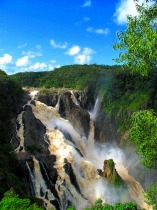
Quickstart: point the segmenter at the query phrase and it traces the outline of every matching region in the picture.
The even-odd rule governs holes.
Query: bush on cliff
[[[8,209],[13,210],[43,210],[43,208],[41,208],[35,204],[31,204],[31,203],[30,199],[21,199],[18,194],[17,194],[12,190],[8,191],[4,194],[4,196],[0,202],[0,209],[3,210],[10,210]]]

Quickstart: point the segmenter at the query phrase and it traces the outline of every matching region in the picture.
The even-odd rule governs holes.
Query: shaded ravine
[[[30,107],[35,118],[40,121],[46,130],[43,138],[49,152],[44,154],[40,151],[32,155],[28,163],[26,160],[26,167],[31,181],[30,185],[36,197],[42,199],[46,208],[49,209],[52,207],[56,209],[66,210],[69,205],[74,205],[77,210],[81,210],[86,207],[90,207],[92,203],[94,203],[97,198],[102,198],[104,202],[112,204],[120,200],[123,202],[134,201],[142,208],[148,210],[152,209],[144,201],[142,186],[128,174],[128,172],[123,161],[118,161],[119,157],[124,159],[122,151],[117,147],[114,151],[110,148],[104,149],[103,145],[98,146],[94,141],[94,124],[95,118],[99,113],[99,98],[98,98],[92,111],[89,112],[90,116],[90,129],[88,138],[84,135],[80,135],[69,121],[69,120],[62,118],[59,113],[60,99],[59,97],[56,107],[47,106],[47,105],[39,101],[35,100],[35,96],[39,91],[34,91],[30,93],[31,98],[26,105]],[[112,158],[116,164],[116,168],[119,174],[128,186],[128,190],[120,190],[124,193],[119,194],[115,188],[105,179],[99,175],[97,169],[102,169],[104,160]],[[25,145],[24,127],[22,117],[25,111],[23,110],[18,116],[17,120],[20,125],[19,129],[17,129],[17,136],[19,140],[19,146],[14,150],[18,153],[23,153],[27,152]],[[55,156],[54,166],[50,173],[48,168],[44,167],[44,158]],[[80,106],[72,91],[71,93],[72,100],[76,106]],[[51,174],[56,171],[54,182]]]

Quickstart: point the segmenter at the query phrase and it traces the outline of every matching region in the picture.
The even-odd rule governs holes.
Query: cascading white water
[[[23,115],[25,111],[20,111],[22,112],[18,115],[17,120],[17,121],[20,126],[18,130],[16,127],[16,132],[19,139],[20,144],[19,145],[15,150],[17,152],[25,152],[24,141],[24,130],[23,119]],[[28,101],[27,104],[23,106],[23,110],[25,106],[28,105],[30,105],[30,101],[33,100],[34,100],[35,96],[37,95],[39,91],[37,90],[33,90],[29,92],[31,93],[29,94],[31,98],[32,99]]]
[[[59,96],[57,103],[55,107],[56,110],[59,111],[60,101],[60,97],[62,96]]]
[[[72,100],[75,104],[79,106],[80,105],[78,100],[77,99],[74,94],[74,91],[73,90],[69,91],[71,92],[71,96]]]
[[[17,152],[21,151],[24,152],[25,151],[24,144],[24,133],[23,135],[24,131],[24,128],[22,120],[23,121],[22,119],[24,111],[22,111],[18,116],[17,120],[19,125],[20,125],[19,129],[16,130],[17,135],[20,141],[20,143],[18,147],[17,147],[15,151]]]
[[[99,114],[100,104],[100,96],[98,96],[95,103],[93,110],[89,111],[90,117],[92,120],[95,120],[97,116],[98,112]]]
[[[31,180],[33,186],[32,187],[36,197],[42,199],[44,203],[45,208],[48,209],[52,209],[52,205],[50,201],[56,200],[56,199],[50,190],[47,186],[44,179],[43,178],[40,168],[39,162],[33,155],[34,170],[34,174],[31,170],[29,166],[28,162],[26,162],[26,165],[28,169]]]
[[[143,197],[143,190],[140,184],[127,174],[127,170],[125,167],[125,157],[123,152],[118,148],[113,148],[105,146],[97,146],[94,141],[94,121],[100,107],[99,98],[98,98],[94,108],[90,113],[91,118],[90,123],[90,131],[88,139],[79,135],[69,121],[62,118],[59,114],[57,108],[50,107],[36,100],[35,101],[35,106],[29,103],[36,118],[39,119],[46,128],[46,133],[43,140],[47,143],[50,154],[57,156],[54,168],[56,168],[58,175],[56,183],[54,187],[58,194],[60,202],[60,210],[66,210],[67,206],[63,201],[67,199],[75,206],[77,210],[81,210],[95,202],[96,199],[101,198],[106,202],[112,204],[120,200],[125,202],[125,195],[118,194],[112,185],[111,185],[103,178],[98,174],[97,169],[102,169],[104,160],[112,158],[115,161],[117,170],[121,176],[126,182],[129,188],[129,196],[142,208],[146,208],[146,210],[150,210],[152,208],[145,204]],[[56,208],[49,200],[55,200],[55,197],[46,184],[42,175],[40,168],[39,162],[33,155],[34,171],[34,175],[31,171],[28,164],[27,165],[32,181],[34,184],[35,197],[42,198],[47,209],[51,207]],[[68,161],[76,178],[77,184],[72,183],[71,176],[65,171],[66,164],[65,159]],[[18,152],[21,145],[24,149],[24,140],[22,127],[18,134],[20,137],[20,146],[16,150]],[[63,131],[67,131],[71,137],[73,142],[65,138]],[[18,122],[22,125],[22,120]],[[41,197],[41,190],[43,194]],[[136,188],[136,196],[135,195],[135,190]],[[45,200],[45,194],[47,195]]]

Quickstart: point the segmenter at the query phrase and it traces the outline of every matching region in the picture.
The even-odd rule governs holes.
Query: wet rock
[[[88,137],[90,126],[90,117],[88,112],[79,106],[78,106],[72,101],[71,94],[70,92],[67,92],[61,95],[60,101],[59,112],[61,116],[69,120],[72,124],[76,130],[81,136],[85,136]]]
[[[33,100],[31,100],[30,103],[31,104],[35,106],[36,106],[35,101]]]
[[[32,160],[32,157],[30,153],[21,151],[22,152],[18,152],[17,154],[17,158],[20,160],[18,161],[27,161]]]
[[[35,118],[34,114],[33,114],[31,106],[26,106],[25,111],[23,114],[22,118],[24,126],[24,143],[25,149],[29,151],[33,154],[36,152],[49,153],[48,146],[46,142],[44,140],[44,134],[46,133],[46,129],[45,127],[40,120]]]
[[[45,174],[47,173],[48,177],[50,177],[51,182],[55,185],[56,181],[57,181],[58,175],[56,168],[54,167],[55,165],[56,160],[56,156],[51,154],[52,155],[42,155],[41,153],[41,159],[43,163],[43,166],[40,168],[44,171],[46,171],[42,173]],[[44,168],[45,165],[45,170],[43,170]]]
[[[110,142],[110,143],[119,141],[118,140],[118,126],[115,118],[107,115],[104,111],[103,105],[100,109],[100,111],[96,118],[94,122],[94,134],[95,140],[102,143],[106,142]]]
[[[81,191],[77,181],[76,177],[74,173],[71,165],[65,157],[64,161],[65,165],[64,163],[64,168],[65,172],[69,175],[70,180],[72,184],[73,185],[74,185],[78,192],[81,194]]]
[[[91,110],[93,108],[94,104],[94,95],[92,91],[88,90],[80,91],[74,90],[73,93],[80,105],[81,106],[76,105],[73,101],[71,92],[66,90],[62,90],[58,91],[53,91],[52,93],[38,94],[36,97],[36,99],[49,106],[51,106],[55,107],[59,99],[59,112],[61,116],[61,117],[65,118],[69,120],[80,135],[88,137],[90,127],[89,122],[90,122],[90,118],[88,113],[87,110]]]
[[[126,188],[127,186],[123,179],[120,177],[116,169],[115,168],[115,164],[113,160],[114,159],[109,159],[104,161],[103,170],[98,169],[98,171],[99,175],[105,178],[116,187],[121,187],[119,186]]]
[[[58,101],[58,99],[60,95],[58,92],[54,92],[52,93],[38,94],[39,95],[35,96],[35,99],[40,101],[40,102],[44,103],[48,106],[50,106],[55,107]]]
[[[92,110],[94,106],[95,99],[94,98],[94,91],[93,91],[89,89],[80,91],[75,90],[73,91],[75,96],[79,103],[81,107],[87,110]]]

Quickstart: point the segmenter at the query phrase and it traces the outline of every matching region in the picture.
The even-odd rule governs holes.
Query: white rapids
[[[38,91],[34,89],[30,94],[31,100],[35,100],[35,106],[29,102],[27,104],[32,107],[32,110],[36,118],[39,119],[46,128],[46,136],[45,141],[47,141],[49,152],[57,157],[54,168],[56,168],[58,175],[56,183],[54,187],[61,202],[63,198],[63,195],[67,197],[71,204],[75,206],[77,210],[82,210],[86,207],[90,207],[98,198],[102,198],[104,202],[111,204],[117,203],[120,199],[123,202],[127,201],[128,196],[142,208],[150,210],[152,206],[149,206],[144,202],[143,189],[141,185],[129,175],[123,160],[125,159],[124,154],[118,147],[114,149],[109,148],[104,150],[104,146],[98,148],[94,141],[94,121],[99,109],[99,99],[98,97],[94,110],[90,114],[91,118],[90,123],[90,131],[88,139],[79,135],[69,121],[62,118],[58,112],[59,100],[56,107],[51,107],[34,99]],[[48,201],[57,199],[49,189],[42,175],[39,162],[35,156],[32,157],[34,164],[34,172],[32,173],[28,164],[26,164],[33,184],[36,198],[42,198],[47,209],[55,209],[54,205]],[[121,177],[127,183],[129,190],[125,193],[119,194],[112,185],[98,174],[97,169],[103,169],[103,160],[112,158],[116,164],[116,168]],[[20,144],[16,151],[18,153],[22,147],[22,151],[25,151],[24,142],[22,117],[23,113],[22,111],[17,118],[20,125],[20,128],[17,133],[20,140]],[[70,163],[80,189],[78,189],[72,184],[69,176],[65,170],[65,158]],[[66,138],[62,132],[62,129],[66,130],[70,135],[73,141],[73,142]],[[60,210],[66,210],[62,202],[60,205]],[[73,92],[72,94],[73,101],[79,106],[79,104],[74,97]],[[44,195],[47,193],[47,196],[41,196],[41,189]]]

